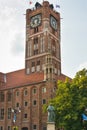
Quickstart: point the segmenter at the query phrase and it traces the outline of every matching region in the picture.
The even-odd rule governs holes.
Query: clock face
[[[57,30],[57,20],[52,16],[50,16],[50,23],[53,29]]]
[[[36,15],[32,17],[31,18],[30,26],[33,28],[39,26],[41,23],[41,14],[37,14],[39,15]]]

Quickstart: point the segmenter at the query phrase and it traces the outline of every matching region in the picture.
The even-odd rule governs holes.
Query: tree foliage
[[[66,130],[81,130],[83,129],[83,125],[84,125],[82,121],[81,116],[84,112],[85,114],[85,109],[87,106],[87,70],[85,69],[82,70],[76,73],[76,76],[72,79],[71,83],[68,79],[64,82],[62,81],[58,81],[58,88],[56,92],[56,96],[51,100],[51,102],[55,108],[56,118],[56,126],[57,128],[61,128],[61,127],[65,129]]]

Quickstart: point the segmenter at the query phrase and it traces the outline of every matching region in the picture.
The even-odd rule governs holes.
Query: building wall
[[[14,127],[12,126],[18,126],[20,130],[24,127],[27,127],[28,129],[29,130],[33,130],[33,125],[36,125],[37,129],[37,130],[42,129],[44,128],[42,127],[46,127],[47,117],[47,113],[43,113],[43,104],[47,104],[50,98],[52,98],[55,91],[54,92],[56,85],[55,87],[55,82],[51,82],[47,81],[48,82],[43,82],[36,84],[29,85],[25,86],[20,86],[16,88],[16,87],[12,89],[12,88],[9,90],[5,90],[3,91],[4,95],[4,101],[0,101],[0,111],[3,107],[4,111],[4,118],[2,119],[0,119],[0,126],[3,126],[3,130],[7,129],[8,130],[8,126]],[[11,110],[11,117],[12,118],[8,119],[8,108],[15,109],[17,110],[17,118],[15,124],[13,121],[14,114]],[[10,96],[11,94],[11,101],[8,101],[8,95]],[[20,111],[22,112],[18,112],[18,109],[22,110]],[[10,92],[10,95],[7,93]],[[36,103],[36,105],[33,104]]]
[[[49,2],[45,1],[44,1],[42,6],[32,10],[28,9],[27,8],[26,15],[26,50],[25,65],[26,73],[28,74],[32,73],[32,69],[35,72],[37,72],[37,62],[39,59],[40,63],[40,70],[38,71],[44,71],[42,66],[45,66],[46,62],[45,60],[47,55],[49,54],[49,50],[50,51],[52,60],[52,64],[55,69],[55,65],[58,73],[56,74],[61,73],[61,66],[60,43],[60,14],[54,10],[55,9],[50,8],[50,6]],[[38,16],[39,14],[40,20],[40,24],[35,26],[32,26],[32,23],[35,21],[32,21],[32,18],[35,19],[34,17]],[[51,15],[55,20],[57,25],[57,29],[55,29],[52,27],[51,20]],[[34,63],[32,66],[32,62]]]
[[[13,72],[14,73],[9,74],[10,76],[6,78],[1,72],[0,75],[0,106],[0,130],[10,130],[16,127],[16,126],[21,130],[46,130],[47,117],[47,113],[43,113],[43,104],[48,104],[49,99],[53,98],[55,94],[56,88],[56,83],[59,75],[61,75],[61,70],[60,39],[60,14],[50,7],[50,6],[49,2],[45,1],[44,0],[43,5],[42,5],[38,8],[32,9],[34,10],[28,9],[26,12],[26,37],[25,64],[25,76],[23,73],[23,75],[18,71],[17,73]],[[38,26],[38,29],[37,27],[32,29],[30,26],[31,22],[31,18],[37,14],[41,14],[41,25]],[[51,22],[50,21],[50,17],[51,15],[56,19],[58,28],[56,29],[52,28]],[[28,80],[28,76],[31,77],[31,73],[36,74],[36,79],[31,80],[31,78],[29,78],[29,82]],[[13,122],[14,116],[14,112],[11,111],[13,110],[17,111],[16,112],[16,120],[17,121]],[[41,72],[43,72],[44,73],[43,80],[39,81]],[[34,45],[37,40],[38,38],[38,42],[37,49],[36,45]],[[38,48],[38,52],[39,53],[35,52],[35,47],[37,50]],[[43,51],[42,48],[42,42],[43,44]],[[24,77],[24,83],[22,80]],[[8,115],[8,111],[9,109],[9,113]],[[12,83],[13,81],[14,85]],[[18,111],[21,110],[21,112]]]

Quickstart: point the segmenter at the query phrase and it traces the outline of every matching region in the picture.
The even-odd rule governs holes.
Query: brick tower
[[[60,44],[60,14],[54,10],[54,8],[52,4],[51,4],[47,1],[43,1],[42,5],[38,2],[36,3],[34,8],[32,9],[27,9],[26,12],[26,34],[25,65],[25,69],[23,69],[7,73],[4,73],[0,72],[0,130],[15,130],[16,128],[19,130],[46,130],[47,126],[47,113],[43,113],[43,106],[44,104],[48,104],[49,100],[54,97],[57,85],[56,86],[56,82],[59,80],[57,79],[64,80],[68,76],[66,76],[61,73],[61,65]]]
[[[34,73],[39,72],[44,72],[44,80],[48,80],[51,79],[55,80],[58,75],[60,75],[61,71],[61,65],[60,48],[60,14],[54,10],[53,5],[46,1],[45,2],[44,0],[43,5],[41,5],[37,2],[35,5],[35,9],[32,10],[28,9],[27,8],[26,15],[26,51],[25,66],[26,74]]]

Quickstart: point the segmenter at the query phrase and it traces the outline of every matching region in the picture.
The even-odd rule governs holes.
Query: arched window
[[[26,88],[24,91],[24,96],[27,96],[28,94],[28,92]]]

